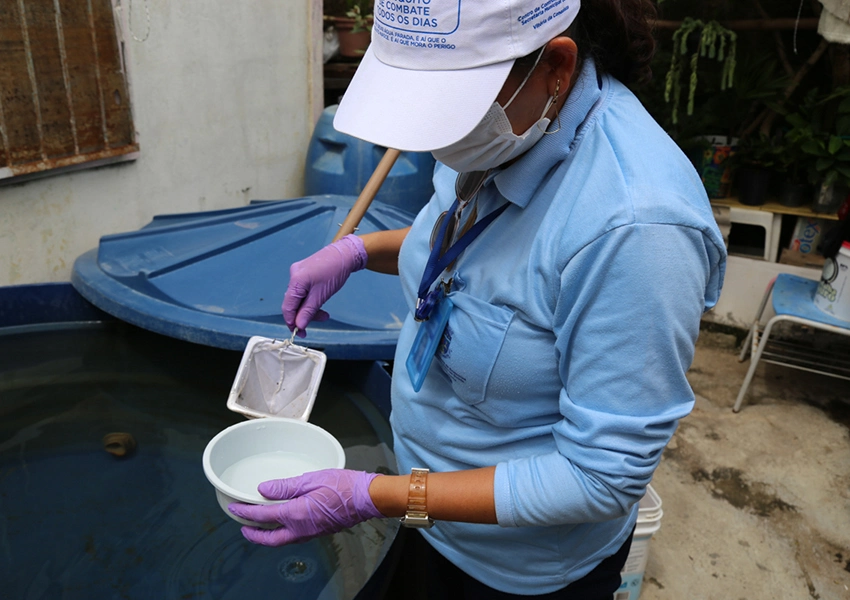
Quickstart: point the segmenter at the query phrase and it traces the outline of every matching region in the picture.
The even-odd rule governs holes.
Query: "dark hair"
[[[653,0],[583,0],[582,5],[574,22],[564,34],[576,41],[580,60],[592,56],[599,72],[610,74],[625,84],[640,84],[649,82],[652,77],[651,62],[655,52],[656,44],[653,32],[653,23],[658,14]],[[517,60],[516,64],[521,68],[528,62],[527,69],[536,57],[537,51]]]
[[[580,57],[592,56],[599,70],[608,73],[626,84],[645,83],[651,80],[652,74],[650,64],[655,52],[656,43],[653,33],[653,24],[657,14],[655,4],[650,0],[585,0],[571,29],[572,36],[578,47]]]

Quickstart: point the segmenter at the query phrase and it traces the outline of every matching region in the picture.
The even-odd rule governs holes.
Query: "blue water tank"
[[[337,105],[331,105],[324,110],[316,126],[308,148],[305,171],[305,192],[307,196],[329,194],[359,196],[387,149],[337,131],[333,126]],[[396,161],[375,199],[386,204],[415,214],[428,202],[434,191],[432,177],[435,161],[429,152],[403,152]]]

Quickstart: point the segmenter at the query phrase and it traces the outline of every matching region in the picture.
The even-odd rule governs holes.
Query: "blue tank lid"
[[[281,316],[281,303],[288,283],[290,265],[329,244],[356,199],[352,196],[324,195],[281,201],[262,201],[234,209],[158,216],[138,231],[101,237],[99,247],[78,257],[73,268],[72,283],[76,290],[95,306],[120,319],[155,332],[196,343],[226,349],[243,350],[252,335],[288,340],[291,335]],[[391,359],[407,311],[398,277],[363,270],[352,275],[342,290],[323,306],[332,315],[328,322],[311,324],[307,337],[297,343],[321,350],[334,359]],[[412,223],[413,214],[375,201],[360,224],[359,233],[407,227]]]

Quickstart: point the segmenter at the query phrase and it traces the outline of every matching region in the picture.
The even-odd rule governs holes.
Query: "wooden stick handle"
[[[399,150],[388,148],[372,175],[364,187],[333,240],[334,242],[349,234],[354,232],[400,154]]]

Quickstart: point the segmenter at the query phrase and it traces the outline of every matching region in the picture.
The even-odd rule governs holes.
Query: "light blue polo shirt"
[[[694,396],[686,379],[703,311],[717,303],[727,256],[704,189],[692,165],[625,86],[609,76],[599,77],[589,60],[560,114],[560,131],[545,137],[518,161],[495,175],[479,196],[479,216],[509,201],[510,205],[464,252],[454,267],[453,310],[441,346],[420,392],[414,393],[404,365],[418,326],[409,314],[400,335],[394,369],[391,420],[400,472],[423,466],[439,472],[496,465],[495,496],[499,525],[440,522],[424,534],[441,553],[470,575],[494,588],[519,595],[553,592],[584,576],[625,541],[636,521],[637,505],[679,420],[692,410]],[[435,195],[418,215],[400,251],[399,268],[406,299],[412,313],[435,221],[453,203],[456,173],[439,163],[434,173]]]

